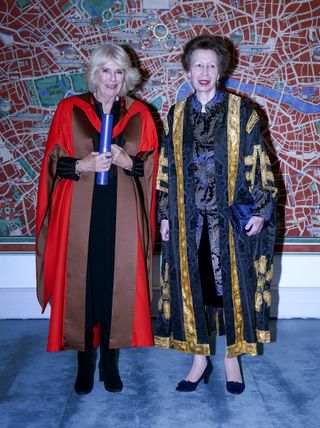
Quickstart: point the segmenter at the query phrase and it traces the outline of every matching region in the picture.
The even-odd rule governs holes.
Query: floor
[[[73,350],[54,354],[45,352],[48,320],[0,320],[0,428],[132,428],[169,428],[173,427],[188,428],[214,428],[218,427],[261,428],[320,428],[320,320],[280,320],[272,322],[274,342],[265,346],[262,356],[241,358],[247,388],[241,396],[234,396],[226,392],[223,367],[224,337],[216,339],[216,353],[212,358],[214,371],[207,386],[202,382],[194,393],[179,393],[175,391],[176,383],[185,376],[193,359],[190,355],[153,348],[133,349],[122,350],[120,356],[120,370],[124,386],[123,392],[117,394],[106,392],[97,377],[93,391],[88,396],[78,396],[73,391],[76,369],[76,354]]]

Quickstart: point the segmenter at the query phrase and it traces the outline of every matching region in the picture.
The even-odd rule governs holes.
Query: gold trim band
[[[231,206],[233,202],[238,169],[239,155],[240,129],[240,110],[241,98],[230,93],[228,108],[227,130],[228,152],[228,190],[229,206]],[[234,317],[235,343],[233,346],[237,355],[242,352],[244,348],[243,344],[246,343],[243,338],[243,320],[237,267],[233,231],[230,221],[229,223],[229,235],[230,257],[231,273],[232,293],[232,297]],[[254,352],[249,349],[249,353]]]
[[[210,355],[210,348],[208,344],[199,344],[186,342],[177,340],[170,337],[166,337],[154,336],[154,343],[156,347],[167,349],[173,348],[175,351],[182,352],[186,352],[197,355]]]
[[[258,342],[263,343],[269,343],[271,341],[270,332],[271,331],[267,331],[259,330],[257,328],[256,333]]]
[[[197,338],[193,306],[193,300],[191,290],[188,263],[186,234],[185,213],[184,190],[183,163],[183,152],[182,154],[184,111],[186,100],[184,100],[176,104],[174,112],[173,138],[174,154],[176,167],[177,181],[177,199],[178,211],[179,233],[180,270],[183,306],[184,321],[184,325],[186,340],[189,343],[197,344]]]
[[[233,345],[227,346],[226,355],[227,353],[227,358],[231,358],[244,354],[255,356],[257,355],[257,344],[255,343],[248,343],[245,341],[241,341]]]

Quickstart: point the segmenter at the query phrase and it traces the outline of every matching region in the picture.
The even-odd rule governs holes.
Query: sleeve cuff
[[[129,176],[142,177],[144,176],[144,162],[141,158],[134,156],[130,156],[133,162],[133,166],[131,171],[124,169],[125,173]]]
[[[62,178],[70,179],[76,181],[80,180],[80,174],[76,173],[76,162],[80,159],[68,157],[62,157],[58,159],[57,166],[57,175]]]

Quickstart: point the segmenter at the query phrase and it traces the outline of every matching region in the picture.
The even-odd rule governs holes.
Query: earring
[[[119,101],[119,99],[120,99],[118,95],[115,97],[115,101]]]

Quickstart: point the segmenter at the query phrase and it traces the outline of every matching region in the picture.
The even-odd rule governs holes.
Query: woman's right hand
[[[166,219],[162,219],[160,225],[160,233],[163,241],[168,241],[169,239],[169,221]]]
[[[108,152],[100,154],[97,152],[92,152],[81,160],[77,161],[76,170],[77,173],[96,172],[105,172],[109,170],[111,165],[111,152]]]

